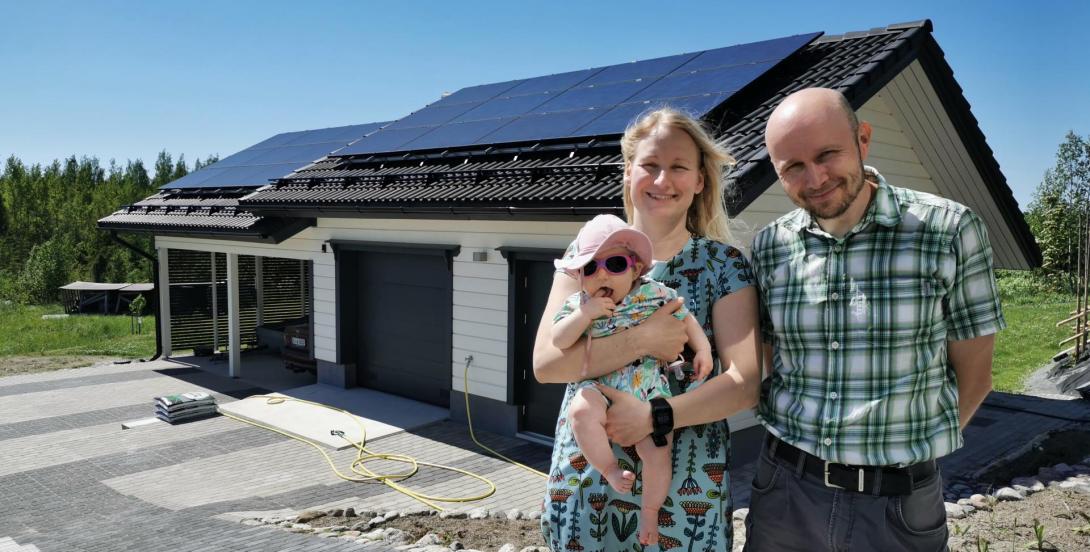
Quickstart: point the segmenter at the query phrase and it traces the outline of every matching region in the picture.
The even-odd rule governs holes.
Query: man
[[[865,165],[873,129],[865,122],[859,122],[845,97],[831,89],[806,89],[790,95],[772,112],[766,127],[766,147],[787,195],[799,207],[760,231],[753,242],[753,266],[760,292],[768,377],[758,407],[758,417],[769,431],[753,484],[746,551],[827,550],[944,550],[947,538],[942,487],[934,460],[962,446],[961,431],[991,388],[991,364],[995,333],[1005,326],[1000,309],[985,226],[975,214],[956,202],[890,185],[876,170]]]

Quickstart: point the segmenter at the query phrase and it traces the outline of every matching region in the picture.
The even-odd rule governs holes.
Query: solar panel
[[[163,189],[257,187],[268,184],[270,180],[286,175],[382,127],[384,122],[313,130],[289,132],[276,135],[199,170],[164,185]]]
[[[465,88],[437,101],[335,153],[339,156],[404,152],[418,150],[618,134],[639,114],[654,107],[668,105],[687,111],[697,118],[704,116],[794,52],[816,39],[822,33],[813,33],[635,62]]]

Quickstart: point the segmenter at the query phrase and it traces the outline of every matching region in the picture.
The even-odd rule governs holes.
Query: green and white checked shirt
[[[754,239],[752,264],[761,295],[762,332],[773,347],[773,369],[756,413],[771,434],[827,461],[856,465],[906,465],[940,457],[961,447],[956,374],[947,359],[947,341],[967,339],[995,333],[1005,327],[993,273],[992,254],[983,222],[965,206],[933,195],[890,186],[876,170],[866,166],[867,178],[878,182],[876,193],[863,219],[840,240],[823,231],[803,209],[793,211],[760,231]]]

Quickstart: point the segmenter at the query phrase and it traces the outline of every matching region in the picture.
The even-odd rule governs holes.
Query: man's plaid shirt
[[[753,267],[761,295],[762,334],[773,347],[772,375],[758,405],[758,417],[773,435],[827,461],[857,465],[906,465],[940,457],[961,447],[956,376],[947,359],[947,340],[962,340],[994,333],[1005,327],[994,278],[991,250],[983,222],[966,207],[938,196],[890,186],[873,168],[866,167],[867,178],[879,184],[863,219],[840,240],[821,230],[806,211],[798,208],[757,233],[753,246]]]

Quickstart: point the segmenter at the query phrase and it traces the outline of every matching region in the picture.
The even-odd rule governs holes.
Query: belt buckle
[[[824,474],[824,483],[826,487],[841,489],[846,489],[846,488],[830,482],[829,477],[830,473],[829,469],[830,461],[824,461],[824,466],[823,470]],[[857,492],[864,492],[865,475],[863,467],[857,468],[858,477],[857,488]]]

